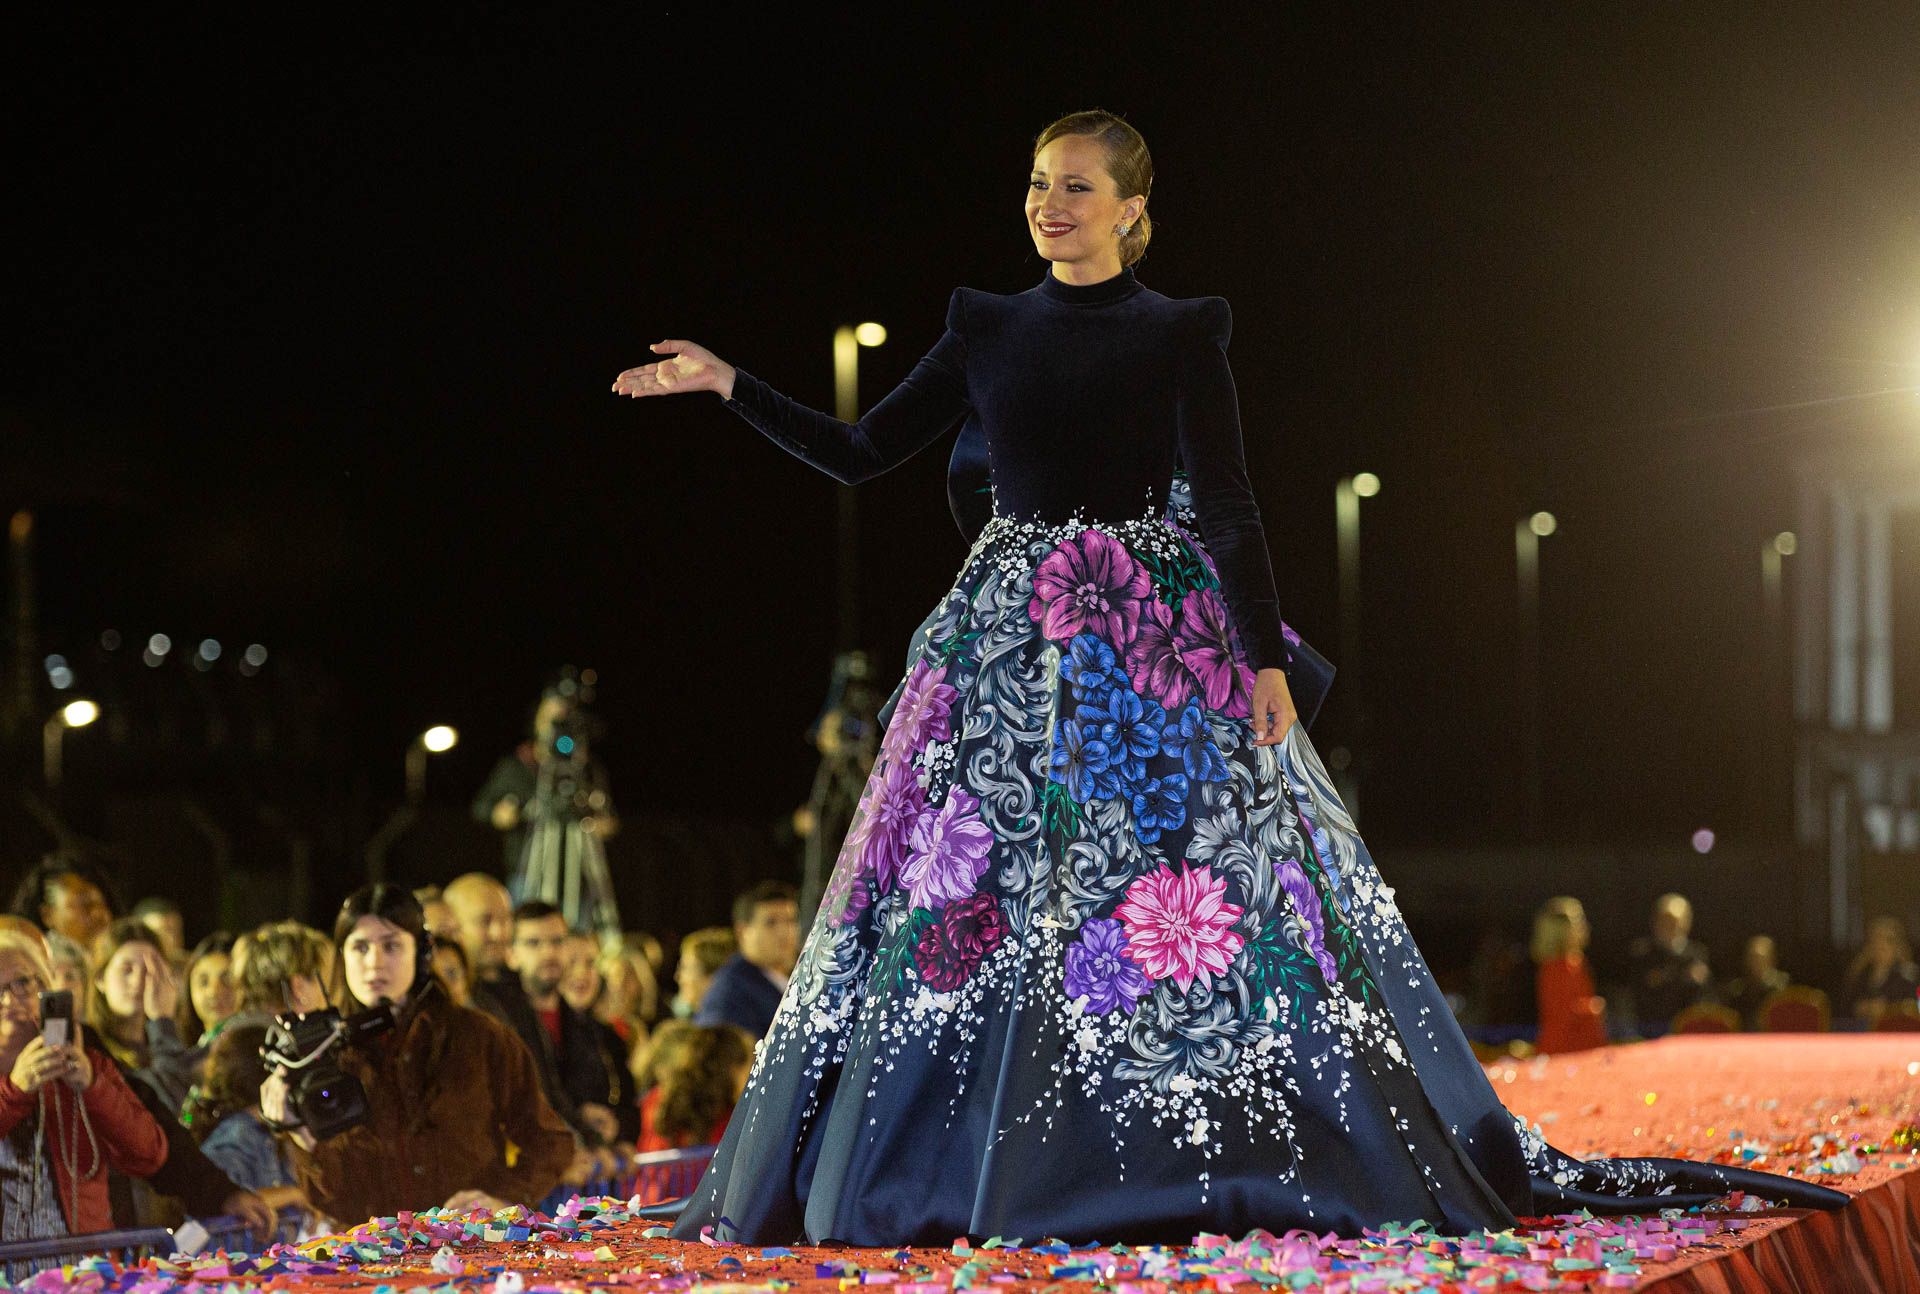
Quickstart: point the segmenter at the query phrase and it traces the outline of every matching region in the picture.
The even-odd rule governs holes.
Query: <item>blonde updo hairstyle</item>
[[[1034,158],[1049,143],[1062,136],[1089,136],[1101,144],[1106,156],[1107,170],[1115,182],[1122,200],[1137,194],[1150,201],[1153,172],[1151,157],[1143,137],[1134,127],[1113,113],[1098,109],[1067,114],[1047,126],[1033,142]],[[1118,241],[1122,267],[1134,265],[1144,257],[1153,230],[1150,216],[1144,203],[1140,217]]]

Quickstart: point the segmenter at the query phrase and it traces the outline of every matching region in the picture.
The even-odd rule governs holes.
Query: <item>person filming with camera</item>
[[[533,1059],[519,1039],[492,1016],[454,1003],[431,970],[431,943],[420,904],[407,889],[382,883],[364,887],[345,900],[335,925],[335,995],[341,1010],[280,1017],[264,1049],[271,1072],[259,1092],[262,1120],[288,1139],[295,1172],[316,1209],[343,1223],[442,1205],[459,1210],[538,1201],[559,1184],[575,1153],[574,1135],[543,1097]]]
[[[83,1043],[71,993],[50,991],[53,975],[42,944],[23,933],[0,930],[0,1240],[39,1239],[104,1231],[113,1227],[108,1169],[140,1178],[160,1170],[169,1155],[166,1135],[106,1054]]]

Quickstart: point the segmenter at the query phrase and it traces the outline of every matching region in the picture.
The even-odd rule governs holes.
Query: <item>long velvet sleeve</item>
[[[962,290],[956,289],[949,302],[945,333],[901,383],[853,424],[795,401],[736,366],[733,397],[724,403],[781,447],[843,483],[854,484],[878,475],[906,460],[960,421],[969,409]]]
[[[1222,583],[1222,591],[1253,669],[1283,668],[1286,657],[1278,601],[1261,518],[1246,470],[1236,390],[1226,352],[1232,324],[1230,307],[1224,298],[1200,298],[1179,360],[1178,429],[1180,454],[1188,472],[1195,513]]]

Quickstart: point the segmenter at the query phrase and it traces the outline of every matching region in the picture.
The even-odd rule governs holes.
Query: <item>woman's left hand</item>
[[[66,1082],[77,1091],[84,1093],[91,1085],[94,1075],[92,1064],[83,1047],[75,1043],[61,1049],[66,1054],[67,1068],[63,1076]]]
[[[1255,678],[1252,702],[1252,726],[1255,737],[1254,746],[1265,746],[1279,743],[1297,720],[1297,714],[1284,671],[1278,668],[1267,668],[1259,671]]]

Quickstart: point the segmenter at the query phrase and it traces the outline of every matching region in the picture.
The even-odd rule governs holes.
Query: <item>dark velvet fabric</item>
[[[1103,282],[1077,287],[1048,274],[1037,287],[1011,296],[958,287],[950,297],[944,334],[900,384],[852,425],[794,400],[738,367],[730,407],[791,453],[848,484],[866,480],[897,465],[963,421],[987,453],[993,512],[1020,520],[1113,522],[1162,514],[1177,460],[1186,466],[1202,536],[1212,556],[1242,645],[1254,669],[1282,668],[1286,658],[1279,606],[1258,507],[1247,478],[1235,386],[1226,355],[1232,315],[1224,298],[1172,299],[1143,286],[1129,267]]]

